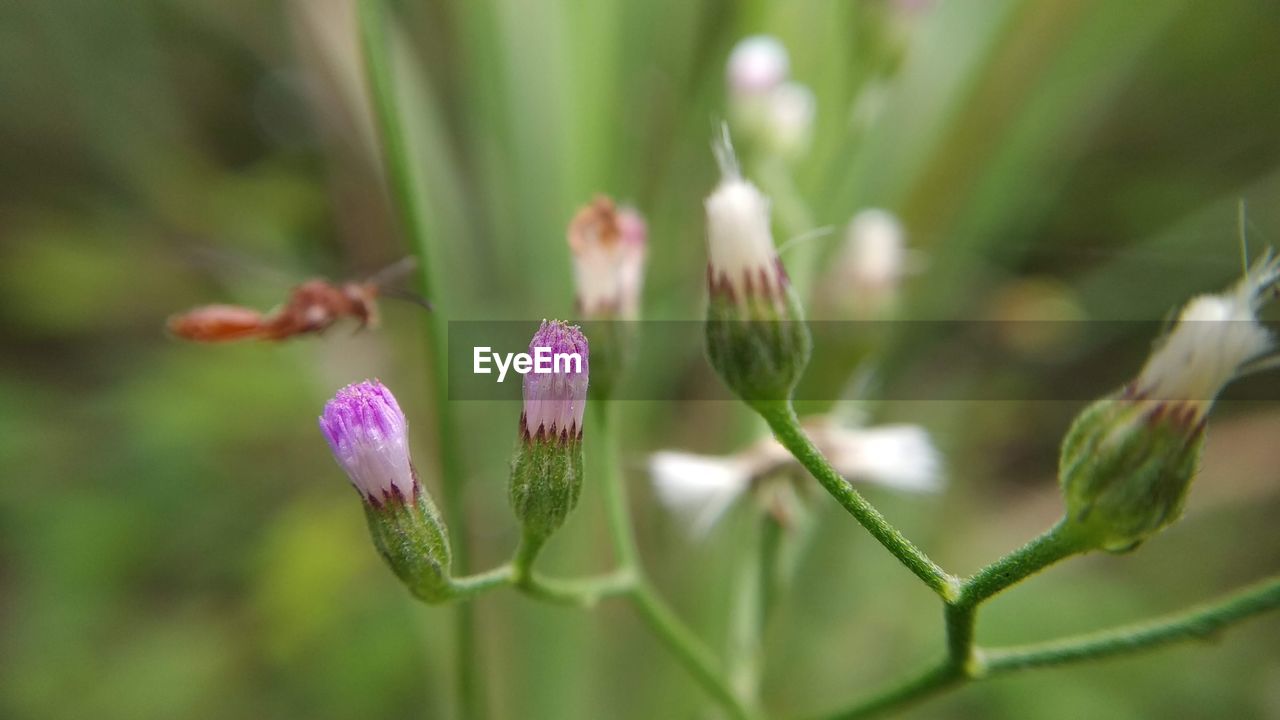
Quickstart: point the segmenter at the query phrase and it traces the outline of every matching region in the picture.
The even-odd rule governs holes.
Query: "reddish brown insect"
[[[376,300],[379,295],[395,296],[415,300],[429,309],[429,304],[420,298],[384,287],[384,283],[409,271],[415,265],[411,256],[385,269],[366,281],[358,282],[335,283],[322,279],[309,280],[293,288],[286,303],[266,313],[236,305],[212,305],[202,306],[169,318],[168,329],[174,335],[187,340],[212,343],[251,339],[279,341],[300,335],[323,332],[342,318],[349,317],[357,319],[360,328],[377,327],[379,320]]]

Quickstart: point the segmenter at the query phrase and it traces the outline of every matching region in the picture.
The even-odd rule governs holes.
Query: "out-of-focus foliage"
[[[334,387],[375,374],[397,388],[420,444],[430,438],[417,308],[387,304],[385,330],[270,346],[197,347],[173,343],[160,330],[168,313],[211,300],[269,307],[308,274],[360,275],[404,254],[379,183],[349,0],[124,0],[108,3],[42,0],[0,4],[0,717],[12,718],[439,717],[450,704],[448,609],[418,607],[373,554],[357,501],[328,457],[314,419]],[[739,37],[769,31],[791,49],[794,77],[815,89],[818,111],[813,150],[791,167],[747,166],[777,199],[780,235],[840,224],[869,204],[898,212],[929,266],[908,285],[909,317],[953,319],[1058,312],[1094,319],[1156,319],[1193,293],[1223,287],[1240,269],[1234,229],[1237,198],[1248,200],[1255,243],[1280,243],[1280,96],[1272,79],[1280,58],[1280,6],[1268,0],[981,0],[736,3],[717,0],[426,0],[396,7],[404,84],[445,277],[441,301],[454,318],[538,318],[567,314],[572,296],[563,229],[577,206],[606,191],[647,214],[652,247],[645,313],[650,318],[700,318],[704,262],[700,206],[716,175],[708,144],[724,106],[723,61]],[[1133,556],[1079,559],[994,602],[979,631],[984,642],[1024,642],[1170,610],[1276,569],[1280,411],[1268,403],[1220,407],[1187,518]],[[851,698],[939,651],[933,600],[853,524],[829,512],[769,630],[765,700],[780,711],[811,712]],[[1054,453],[1074,403],[883,403],[877,416],[925,422],[948,453],[951,490],[938,500],[870,494],[950,570],[969,571],[1027,538],[1058,514]],[[690,717],[703,698],[621,606],[586,615],[535,605],[506,591],[479,601],[482,655],[494,712],[503,717]],[[1277,618],[1266,618],[1216,644],[1001,680],[920,707],[913,717],[1258,717],[1280,714]],[[643,454],[663,446],[727,452],[756,430],[732,404],[628,403],[625,449],[644,553],[659,582],[716,647],[722,647],[733,544],[752,524],[741,512],[696,546],[654,504],[640,469]],[[515,539],[504,491],[515,409],[495,403],[458,403],[468,469],[466,530],[478,566],[501,561]],[[948,385],[1072,382],[1048,363],[1038,375],[1003,372],[998,361],[939,363],[947,345],[904,331],[884,351],[895,373]],[[597,491],[588,480],[582,505],[549,549],[548,568],[576,571],[608,567]],[[671,367],[660,347],[645,347],[635,383],[712,382],[706,368]],[[1068,346],[1064,358],[1117,385],[1133,373],[1094,347]],[[802,282],[836,244],[819,238],[785,254]]]

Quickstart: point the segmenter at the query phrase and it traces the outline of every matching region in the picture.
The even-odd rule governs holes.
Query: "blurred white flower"
[[[758,35],[745,38],[736,45],[729,56],[726,71],[730,115],[737,130],[759,142],[769,151],[784,158],[794,158],[806,151],[810,145],[816,110],[816,100],[812,91],[804,85],[789,81],[790,64],[787,51],[777,37]]]
[[[803,154],[811,144],[813,126],[816,114],[816,100],[814,94],[807,86],[793,82],[787,82],[778,86],[770,93],[767,110],[766,139],[773,150],[784,157],[792,158]]]
[[[834,305],[845,313],[861,319],[880,318],[891,312],[897,302],[903,278],[913,270],[913,257],[907,246],[905,228],[895,215],[883,209],[871,208],[858,212],[849,222],[843,246],[837,258],[829,286],[829,293],[833,295]]]
[[[687,521],[694,537],[704,536],[733,504],[767,476],[802,470],[794,458],[770,436],[734,455],[712,456],[670,451],[657,452],[650,457],[649,468],[657,495],[661,503]],[[804,420],[805,430],[838,472],[850,482],[867,482],[907,492],[934,492],[943,488],[942,458],[923,428],[913,425],[893,425],[864,428],[842,427],[832,416],[818,416]]]
[[[656,493],[663,504],[684,519],[695,536],[703,536],[749,486],[754,470],[750,464],[734,456],[711,456],[671,451],[656,452],[650,457],[649,468]]]
[[[842,427],[829,418],[824,417],[806,425],[807,431],[838,472],[848,480],[874,483],[906,492],[936,492],[943,488],[942,459],[926,431],[918,425],[901,424],[859,428]]]
[[[734,47],[730,54],[727,65],[727,81],[731,93],[737,95],[767,94],[787,79],[789,72],[789,57],[786,49],[777,38],[765,35],[758,35],[745,38]]]

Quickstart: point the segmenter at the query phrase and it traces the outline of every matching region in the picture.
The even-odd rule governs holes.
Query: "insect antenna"
[[[424,308],[428,311],[434,311],[434,307],[429,300],[417,293],[400,288],[379,288],[379,294],[384,297],[409,302]]]
[[[415,256],[409,255],[386,266],[369,276],[368,281],[382,289],[388,284],[405,278],[417,268],[418,264]]]

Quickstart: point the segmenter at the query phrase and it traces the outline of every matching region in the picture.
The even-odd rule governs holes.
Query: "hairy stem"
[[[1024,545],[985,567],[963,582],[956,605],[975,606],[1035,573],[1063,559],[1086,551],[1089,547],[1080,535],[1074,531],[1074,526],[1064,522],[1060,523]]]
[[[994,595],[1059,561],[1084,551],[1089,548],[1067,523],[1061,522],[1029,542],[980,570],[962,583],[958,596],[945,607],[945,620],[949,658],[961,665],[969,662],[973,656],[975,626],[978,606]]]
[[[419,288],[422,296],[436,301],[437,309],[444,303],[433,296],[432,250],[427,225],[426,199],[409,148],[396,91],[392,47],[386,34],[386,18],[383,0],[361,0],[357,9],[365,76],[379,136],[383,164],[394,205],[399,213],[402,229],[417,254],[420,271]],[[431,364],[437,451],[440,455],[441,483],[440,497],[446,516],[459,528],[466,528],[461,486],[464,478],[452,414],[446,395],[446,354],[441,327],[444,321],[438,312],[424,314],[425,333]],[[469,603],[455,607],[455,643],[459,716],[465,719],[485,717],[483,688],[474,638],[473,610]],[[451,540],[455,566],[465,572],[468,562],[465,532],[457,532]]]
[[[492,589],[512,584],[514,573],[512,565],[505,564],[487,571],[467,576],[451,578],[450,583],[451,599],[456,600],[468,599]]]
[[[512,569],[512,582],[518,587],[525,588],[533,579],[533,565],[545,541],[541,538],[532,538],[528,533],[522,533],[521,538],[514,553],[511,563]]]
[[[981,667],[986,677],[1021,670],[1053,666],[1151,650],[1160,646],[1180,641],[1206,638],[1234,624],[1264,612],[1280,608],[1280,577],[1264,581],[1219,599],[1184,611],[1121,627],[1044,643],[983,650]]]
[[[1208,637],[1246,619],[1280,607],[1280,578],[1272,578],[1208,603],[1181,612],[1126,626],[1042,643],[1004,648],[973,648],[972,658],[966,663],[952,657],[899,685],[843,710],[823,717],[827,720],[846,720],[871,717],[894,711],[971,680],[984,679],[1018,671],[1094,660],[1151,650],[1170,643]]]
[[[769,425],[777,439],[840,504],[851,515],[903,564],[945,600],[953,600],[956,596],[959,582],[944,571],[906,538],[892,525],[856,490],[836,471],[803,430],[790,401],[770,404],[759,404],[756,408]]]

